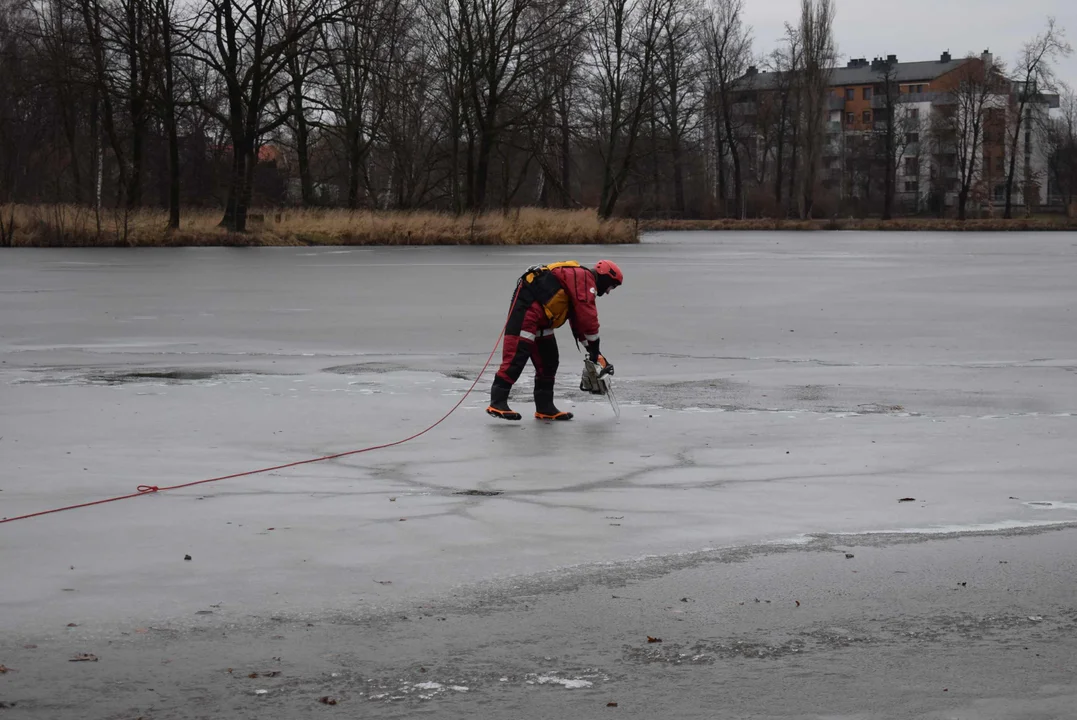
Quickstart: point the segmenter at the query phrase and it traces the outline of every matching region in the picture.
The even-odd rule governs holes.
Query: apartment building
[[[893,122],[896,163],[895,199],[906,210],[925,210],[929,204],[955,205],[959,186],[959,161],[953,139],[940,132],[941,120],[957,112],[957,91],[972,62],[989,69],[995,66],[992,55],[955,58],[947,51],[932,61],[900,62],[894,54],[873,59],[853,58],[844,66],[831,69],[827,102],[826,142],[822,172],[823,184],[843,200],[868,200],[881,194],[880,137]],[[970,201],[982,207],[1004,203],[1009,133],[1020,96],[1027,89],[998,75],[999,82],[989,95],[983,114]],[[788,78],[752,68],[739,82],[738,112],[744,160],[760,176],[777,170],[766,167],[774,163],[773,142],[764,136],[774,124],[769,114],[777,103],[775,96],[788,86]],[[1047,153],[1042,121],[1058,103],[1058,96],[1037,94],[1027,103],[1015,180],[1013,204],[1047,203]],[[894,118],[888,117],[892,105]]]

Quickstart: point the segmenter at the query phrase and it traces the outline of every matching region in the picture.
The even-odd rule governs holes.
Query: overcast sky
[[[936,59],[947,48],[956,57],[989,50],[1012,66],[1023,42],[1039,33],[1046,24],[1046,18],[1051,15],[1066,31],[1070,44],[1077,46],[1077,0],[836,0],[835,36],[843,64],[851,57],[872,57],[896,54],[901,62]],[[795,22],[799,14],[800,0],[744,0],[746,20],[754,29],[756,53],[769,53],[783,34],[785,22]],[[1058,75],[1072,87],[1077,88],[1077,53],[1059,62]]]

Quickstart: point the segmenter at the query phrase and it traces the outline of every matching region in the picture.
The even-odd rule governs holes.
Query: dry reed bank
[[[92,210],[69,205],[2,206],[3,232],[0,243],[16,247],[116,247],[239,246],[378,245],[518,245],[625,244],[638,242],[636,222],[622,219],[599,221],[594,210],[549,210],[532,208],[459,217],[431,212],[353,212],[345,210],[316,210],[252,211],[247,233],[232,233],[218,226],[222,212],[215,210],[188,210],[183,213],[179,230],[168,231],[165,210],[141,210],[128,214],[112,211],[96,216]]]

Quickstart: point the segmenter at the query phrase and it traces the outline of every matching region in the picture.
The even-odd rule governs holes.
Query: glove
[[[603,355],[599,355],[596,365],[601,369],[597,377],[601,377],[607,375],[614,375],[614,366]]]

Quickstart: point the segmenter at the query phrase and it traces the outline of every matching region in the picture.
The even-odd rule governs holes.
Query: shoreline
[[[814,232],[868,231],[889,232],[1068,232],[1077,231],[1077,218],[1058,216],[1049,218],[979,219],[970,219],[963,221],[947,218],[897,218],[886,221],[874,218],[844,218],[801,220],[786,220],[769,218],[740,220],[734,219],[690,220],[679,219],[657,220],[640,220],[640,232],[677,231],[791,231]]]
[[[186,247],[311,247],[478,246],[637,245],[645,232],[991,232],[1077,232],[1077,219],[1061,216],[1003,219],[898,218],[886,221],[874,218],[841,218],[802,220],[766,218],[748,219],[649,219],[618,218],[600,221],[593,209],[567,210],[527,208],[458,216],[434,212],[358,211],[331,209],[261,210],[251,212],[248,232],[234,233],[219,227],[220,211],[185,209],[179,230],[166,229],[167,217],[164,210],[139,210],[126,216],[112,211],[98,218],[89,207],[43,205],[4,207],[6,231],[0,247],[49,248]]]

